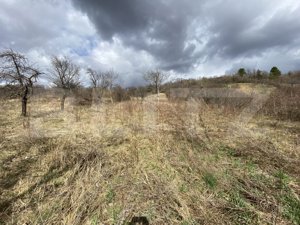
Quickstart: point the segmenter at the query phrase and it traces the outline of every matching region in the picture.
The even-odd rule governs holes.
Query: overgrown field
[[[215,107],[207,104],[203,101],[170,101],[163,98],[158,102],[155,97],[141,101],[137,99],[120,103],[115,103],[90,107],[66,105],[65,112],[59,112],[59,98],[42,96],[32,98],[30,104],[30,116],[24,119],[20,117],[20,100],[1,100],[0,105],[0,224],[127,224],[135,217],[146,217],[150,224],[300,224],[300,152],[299,145],[300,123],[276,119],[264,116],[256,116],[246,123],[236,122],[240,112],[231,110],[225,107]]]

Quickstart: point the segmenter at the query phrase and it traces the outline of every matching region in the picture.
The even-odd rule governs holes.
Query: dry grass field
[[[35,96],[29,101],[30,115],[24,119],[20,115],[20,100],[0,100],[0,224],[129,224],[133,217],[146,217],[150,224],[300,224],[300,137],[300,123],[280,120],[264,116],[256,116],[244,124],[234,123],[239,113],[223,107],[214,107],[201,101],[170,101],[162,97],[159,102],[153,97],[148,97],[143,101],[135,100],[89,107],[85,106],[73,106],[69,100],[66,105],[64,113],[60,111],[59,99],[55,97]]]

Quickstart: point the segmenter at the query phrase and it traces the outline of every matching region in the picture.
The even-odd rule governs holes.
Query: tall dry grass
[[[165,99],[147,98],[143,101],[128,101],[119,103],[98,105],[90,107],[67,103],[65,112],[59,112],[59,100],[55,98],[44,99],[39,97],[31,99],[31,111],[25,127],[17,111],[18,101],[1,101],[0,126],[0,158],[1,162],[0,179],[0,222],[8,224],[127,224],[135,217],[146,217],[150,224],[286,224],[299,222],[299,175],[298,167],[300,160],[298,144],[299,124],[286,121],[275,121],[271,118],[255,118],[241,128],[245,130],[242,137],[240,133],[229,133],[228,128],[236,119],[236,113],[226,113],[226,108],[212,106],[203,101],[196,100],[186,101],[169,101]]]

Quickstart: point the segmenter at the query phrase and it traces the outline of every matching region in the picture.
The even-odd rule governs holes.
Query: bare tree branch
[[[50,71],[50,79],[55,86],[59,88],[63,89],[63,94],[61,100],[61,108],[62,112],[64,109],[64,105],[65,99],[67,96],[67,92],[79,86],[80,85],[79,76],[80,68],[69,59],[66,56],[61,59],[56,56],[54,56],[51,61],[52,67]]]
[[[89,76],[90,81],[93,88],[98,88],[100,86],[102,78],[102,76],[101,72],[96,71],[90,68],[88,68],[87,71],[87,73]]]
[[[105,90],[109,91],[109,92],[111,96],[111,91],[118,77],[118,74],[112,70],[111,70],[104,72],[96,71],[90,68],[86,70],[89,76],[91,85],[92,85],[94,92],[94,97],[92,98],[96,98],[101,99]]]
[[[115,71],[111,69],[112,70],[107,71],[103,73],[102,78],[101,86],[106,89],[110,90],[112,89],[114,85],[116,80],[118,79],[118,75]]]
[[[37,80],[37,79],[42,73],[37,69],[30,65],[27,58],[23,55],[14,51],[10,49],[0,53],[0,80],[4,80],[6,83],[14,85],[19,86],[18,91],[18,95],[22,95],[22,115],[26,117],[27,111],[27,103],[28,97],[32,89],[33,85]]]
[[[154,86],[157,94],[158,96],[159,94],[161,84],[169,78],[169,74],[161,72],[162,71],[156,70],[152,70],[147,72],[144,74],[144,79],[152,85]]]

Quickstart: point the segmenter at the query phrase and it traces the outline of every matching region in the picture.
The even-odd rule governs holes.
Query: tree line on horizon
[[[278,67],[274,66],[270,69],[270,71],[269,73],[265,71],[259,70],[261,69],[251,71],[250,69],[246,70],[245,68],[241,68],[235,73],[241,77],[248,76],[256,76],[259,80],[259,78],[268,77],[270,78],[268,79],[275,79],[279,78],[282,74]]]
[[[27,106],[28,100],[32,92],[34,85],[41,76],[45,76],[52,85],[60,90],[60,107],[62,112],[64,110],[65,100],[72,90],[83,88],[80,81],[80,67],[74,63],[69,58],[52,56],[50,68],[45,72],[39,69],[26,58],[26,56],[10,49],[0,52],[0,84],[4,81],[5,85],[14,87],[14,94],[21,99],[21,104],[22,108],[21,115],[26,117],[27,113]],[[148,86],[130,87],[125,89],[116,84],[119,75],[112,69],[104,72],[90,68],[86,69],[89,80],[89,87],[92,91],[92,100],[98,103],[102,101],[104,95],[108,93],[111,99],[113,94],[120,101],[128,99],[128,96],[138,97],[143,99],[147,92],[155,91],[153,93],[159,95],[160,91],[166,92],[166,90],[175,87],[189,87],[199,83],[196,79],[178,79],[170,81],[170,75],[159,70],[151,70],[144,73],[144,80],[148,82]],[[277,80],[282,74],[280,70],[274,66],[269,73],[259,70],[251,71],[241,67],[229,82],[242,81],[248,78]],[[228,78],[224,77],[210,78],[213,83],[228,82]],[[200,86],[209,78],[202,78]]]
[[[45,72],[42,71],[29,61],[26,56],[11,49],[0,52],[0,85],[3,81],[6,86],[14,86],[15,95],[21,98],[22,111],[21,113],[22,117],[27,115],[27,105],[29,96],[32,94],[32,90],[34,85],[41,76],[46,77],[48,81],[50,81],[53,86],[61,90],[61,111],[64,111],[65,100],[69,94],[71,90],[82,87],[80,80],[80,67],[74,63],[70,59],[65,56],[63,57],[53,56],[51,59],[51,64],[49,69]],[[97,101],[101,100],[105,92],[109,92],[112,96],[112,90],[116,85],[116,81],[119,75],[113,69],[103,72],[90,68],[85,69],[89,79],[89,86],[92,90],[93,99]],[[153,85],[158,96],[162,83],[167,80],[169,76],[167,73],[163,73],[159,70],[151,70],[144,73],[144,78],[152,87]],[[121,86],[117,86],[117,91],[122,92]]]

